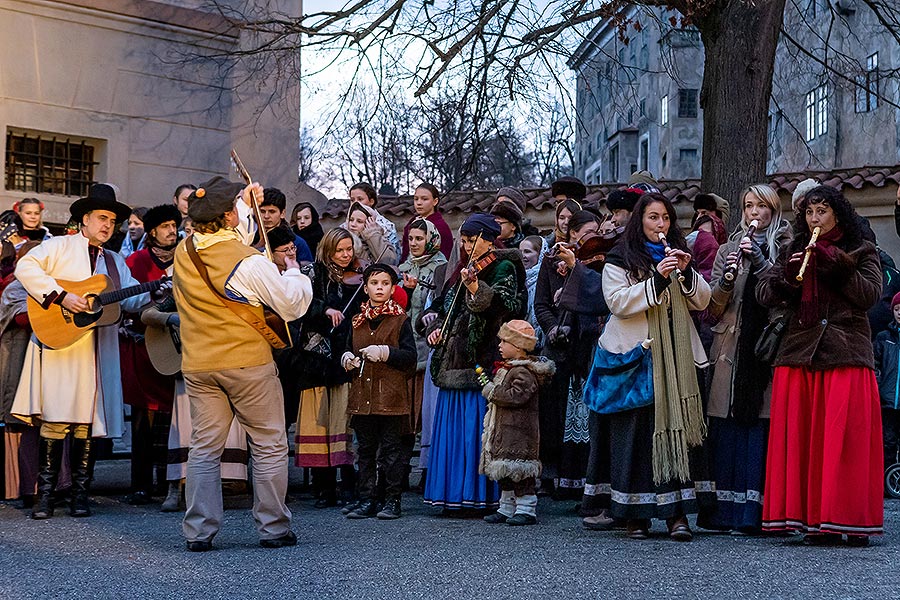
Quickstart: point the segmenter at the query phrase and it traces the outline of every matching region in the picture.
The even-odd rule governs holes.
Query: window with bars
[[[806,140],[810,141],[826,134],[828,121],[827,92],[827,85],[822,85],[810,91],[806,96]]]
[[[678,114],[679,118],[697,118],[698,114],[698,89],[680,89],[679,92]]]
[[[5,186],[6,190],[73,196],[86,196],[90,185],[94,180],[94,170],[98,163],[94,159],[95,148],[84,140],[53,134],[32,134],[7,130],[5,171],[6,177]]]
[[[857,113],[868,112],[874,110],[878,107],[879,81],[878,58],[877,52],[867,57],[866,63],[866,69],[865,73],[857,77],[856,97],[855,108]]]

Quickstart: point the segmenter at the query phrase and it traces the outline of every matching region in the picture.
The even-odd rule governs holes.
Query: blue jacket
[[[874,347],[876,374],[882,407],[896,409],[900,409],[900,329],[895,321],[888,325],[888,329],[881,332],[875,338]]]

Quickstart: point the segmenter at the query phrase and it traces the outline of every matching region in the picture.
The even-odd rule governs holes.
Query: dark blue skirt
[[[739,530],[747,532],[758,531],[761,526],[769,419],[759,419],[755,425],[742,425],[733,420],[710,417],[708,442],[717,494],[717,504],[715,512],[708,517],[712,528]]]
[[[481,450],[483,422],[486,411],[486,400],[478,390],[442,389],[438,393],[433,420],[431,447],[424,496],[425,503],[448,508],[485,508],[498,506],[499,490],[497,483],[489,480],[478,472]]]

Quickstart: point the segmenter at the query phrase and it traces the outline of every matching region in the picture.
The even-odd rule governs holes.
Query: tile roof
[[[840,189],[846,186],[857,190],[865,186],[882,187],[886,185],[900,185],[900,164],[886,167],[867,167],[826,171],[809,171],[769,175],[769,183],[776,191],[791,194],[798,184],[806,178],[812,177],[824,184]],[[496,190],[451,191],[440,200],[442,213],[488,211],[496,196]],[[660,192],[674,203],[692,202],[694,197],[701,192],[701,181],[697,179],[681,180],[662,180],[658,181]],[[380,196],[377,207],[379,211],[387,216],[400,216],[412,214],[412,195]],[[538,211],[556,206],[548,188],[520,189],[527,199],[529,208]],[[605,184],[601,185],[588,185],[587,205],[602,205],[607,195],[613,190],[626,188],[627,184]],[[350,202],[346,199],[329,199],[322,210],[322,216],[337,219],[345,213]]]

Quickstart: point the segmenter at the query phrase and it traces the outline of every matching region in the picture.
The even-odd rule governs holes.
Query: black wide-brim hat
[[[80,225],[85,214],[95,210],[102,210],[112,212],[116,215],[116,222],[123,222],[127,220],[131,213],[131,208],[117,200],[115,191],[109,184],[93,184],[89,189],[88,196],[75,201],[70,207],[70,211],[73,220]]]

